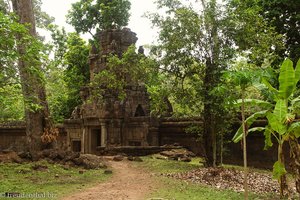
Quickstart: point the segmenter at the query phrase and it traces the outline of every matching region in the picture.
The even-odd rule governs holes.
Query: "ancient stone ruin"
[[[106,148],[120,146],[158,146],[158,138],[157,127],[151,124],[149,96],[144,85],[140,83],[135,83],[131,82],[127,84],[125,91],[126,95],[125,99],[121,100],[110,92],[107,88],[102,88],[105,92],[104,98],[98,99],[94,97],[90,99],[93,88],[84,88],[81,92],[82,99],[85,103],[78,108],[74,113],[73,119],[66,120],[64,125],[67,132],[67,145],[69,150],[78,151],[85,153],[96,153]],[[95,47],[92,48],[89,58],[90,68],[90,80],[93,81],[95,75],[103,70],[107,67],[107,57],[112,54],[121,57],[123,53],[127,50],[129,46],[135,44],[137,40],[136,34],[126,27],[121,30],[115,29],[102,31],[98,35],[100,43],[100,53],[97,52]],[[129,73],[127,80],[130,81],[130,75]]]
[[[201,143],[197,141],[197,135],[187,134],[185,130],[191,125],[197,125],[202,126],[202,120],[199,118],[182,118],[178,119],[170,118],[163,118],[157,119],[150,117],[150,102],[148,93],[142,83],[133,83],[129,82],[125,88],[126,98],[121,100],[114,95],[108,90],[101,99],[91,98],[93,88],[89,87],[82,88],[81,95],[84,104],[75,109],[71,119],[65,120],[63,126],[58,126],[59,134],[56,144],[57,149],[68,152],[70,151],[79,152],[87,154],[101,154],[106,151],[117,153],[123,153],[136,156],[144,155],[174,148],[174,144],[178,144],[201,156],[202,150]],[[96,74],[107,68],[107,58],[111,53],[120,57],[126,51],[130,45],[134,45],[137,40],[136,34],[127,28],[120,30],[115,29],[102,31],[97,37],[99,37],[101,51],[97,51],[95,47],[91,49],[89,58],[90,68],[90,80],[93,81]],[[0,152],[23,151],[26,134],[26,128],[24,122],[16,123],[0,124]],[[252,134],[248,139],[252,145],[248,148],[249,156],[249,164],[254,166],[264,161],[268,158],[267,162],[273,164],[276,157],[273,151],[260,152],[264,145],[263,135],[256,135]],[[238,144],[229,143],[227,146],[231,153],[230,160],[234,161],[242,161],[241,146]],[[175,155],[167,156],[181,160],[186,158]],[[138,52],[143,54],[143,49],[139,48]],[[256,156],[259,150],[259,158]]]

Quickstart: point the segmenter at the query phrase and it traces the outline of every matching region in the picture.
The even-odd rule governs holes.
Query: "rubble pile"
[[[50,163],[56,163],[73,167],[76,166],[82,167],[86,169],[88,169],[106,168],[106,166],[102,158],[98,156],[89,154],[80,154],[79,152],[65,151],[54,149],[47,149],[42,151],[35,154],[34,154],[27,152],[19,152],[19,153],[12,151],[5,151],[1,153],[0,154],[0,163],[2,162],[6,163],[7,162],[21,163],[31,161],[46,160]]]
[[[193,157],[197,156],[192,152],[184,148],[179,148],[181,149],[173,149],[164,151],[159,154],[161,155],[156,158],[160,159],[164,159],[180,161],[185,162],[190,162],[192,157]]]

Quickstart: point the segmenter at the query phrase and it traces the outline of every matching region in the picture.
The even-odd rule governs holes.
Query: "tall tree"
[[[62,122],[65,118],[70,118],[71,114],[75,107],[81,105],[80,91],[82,87],[88,85],[89,81],[89,68],[88,59],[90,46],[76,33],[66,33],[64,29],[60,29],[58,26],[52,25],[48,27],[51,31],[52,41],[50,45],[53,53],[54,57],[49,64],[49,69],[47,73],[47,96],[51,115],[55,122]]]
[[[204,10],[197,10],[191,5],[186,6],[179,1],[164,0],[160,0],[157,7],[166,9],[166,16],[162,16],[158,14],[152,14],[149,16],[155,26],[160,29],[159,36],[159,44],[152,49],[155,53],[161,65],[161,70],[170,76],[169,81],[172,81],[177,95],[176,100],[182,101],[182,99],[186,99],[189,106],[196,109],[198,113],[202,115],[204,122],[203,136],[205,149],[206,163],[209,166],[216,166],[218,162],[217,159],[217,134],[221,132],[222,120],[225,114],[222,108],[224,95],[219,95],[215,92],[215,88],[219,85],[221,78],[221,73],[225,68],[225,63],[232,55],[230,50],[231,42],[225,37],[226,29],[226,25],[222,10],[215,0],[209,1],[201,1],[200,6]]]
[[[17,48],[20,55],[18,62],[18,67],[20,75],[21,82],[23,95],[25,102],[26,129],[28,146],[30,151],[34,152],[40,150],[42,147],[42,142],[41,137],[46,128],[50,125],[49,120],[48,105],[46,99],[44,77],[41,68],[40,56],[41,44],[35,39],[36,35],[35,20],[33,12],[33,5],[31,0],[12,0],[14,12],[18,15],[20,23],[28,25],[28,31],[32,38],[32,44],[19,44]],[[22,40],[22,36],[17,34],[17,40]],[[30,54],[32,58],[27,59],[28,54]]]
[[[73,4],[72,3],[72,8],[67,15],[68,23],[72,25],[75,29],[77,33],[89,33],[93,36],[100,30],[109,29],[114,27],[116,28],[120,28],[127,25],[130,16],[129,12],[131,5],[130,0],[81,0]]]
[[[18,23],[16,17],[12,13],[12,8],[10,0],[0,0],[1,24],[1,36],[0,41],[2,50],[0,54],[0,60],[1,64],[0,69],[0,91],[1,101],[0,106],[2,111],[0,115],[1,120],[24,120],[25,115],[24,112],[24,101],[22,95],[22,91],[20,83],[20,78],[17,67],[16,62],[21,56],[18,54],[17,46],[21,44],[26,45],[30,47],[35,48],[40,45],[35,40],[29,33],[26,26]],[[34,14],[37,19],[37,27],[44,28],[48,26],[48,24],[54,21],[54,18],[49,16],[49,15],[41,10],[41,0],[33,0],[34,9]],[[36,55],[30,54],[21,55],[29,60],[34,59]],[[19,36],[19,41],[14,37],[17,35]]]
[[[221,58],[226,57],[224,53],[228,48],[226,42],[220,33],[225,31],[221,25],[220,17],[220,10],[218,10],[216,1],[214,0],[208,2],[202,1],[202,5],[204,8],[204,26],[207,33],[206,39],[207,41],[206,45],[207,47],[206,51],[208,52],[204,57],[206,66],[205,70],[204,83],[205,84],[204,91],[204,108],[203,112],[204,124],[204,131],[205,145],[207,160],[207,164],[210,166],[216,166],[217,158],[216,159],[217,149],[217,144],[218,122],[221,120],[217,120],[223,115],[221,114],[222,108],[220,107],[222,104],[222,97],[214,95],[213,91],[216,86],[220,83],[221,71],[224,70],[224,62],[225,60]]]

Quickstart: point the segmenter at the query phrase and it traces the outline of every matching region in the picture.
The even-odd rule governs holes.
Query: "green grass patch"
[[[100,182],[107,180],[111,175],[105,175],[103,169],[91,170],[87,170],[82,174],[78,173],[82,168],[76,168],[72,167],[68,169],[64,169],[62,165],[56,164],[50,164],[45,161],[38,161],[40,162],[19,164],[9,163],[5,164],[0,162],[0,195],[0,199],[5,199],[2,195],[7,192],[11,193],[30,194],[52,194],[56,197],[46,198],[47,199],[57,199],[76,190],[88,187]],[[49,167],[48,169],[38,170],[33,170],[32,167],[37,164]],[[38,199],[31,197],[29,198],[21,198],[24,199]]]
[[[198,162],[201,161],[201,158],[193,158],[191,162],[180,162],[172,160],[157,159],[158,156],[154,155],[153,156],[149,156],[143,157],[143,166],[155,172],[162,173],[176,173],[190,171],[198,168],[203,165]]]

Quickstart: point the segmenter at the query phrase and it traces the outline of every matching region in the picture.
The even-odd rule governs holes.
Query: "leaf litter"
[[[244,192],[243,186],[244,182],[244,172],[241,170],[233,168],[228,168],[218,167],[216,168],[199,168],[191,171],[185,172],[175,173],[161,174],[164,176],[178,179],[195,183],[202,184],[214,187],[218,189],[227,189],[232,190],[236,192]],[[276,180],[272,179],[272,173],[265,173],[248,170],[248,187],[250,191],[258,194],[275,193],[279,193],[279,184]],[[289,184],[289,190],[290,188],[289,194],[293,196],[296,194],[296,189],[294,184]]]

